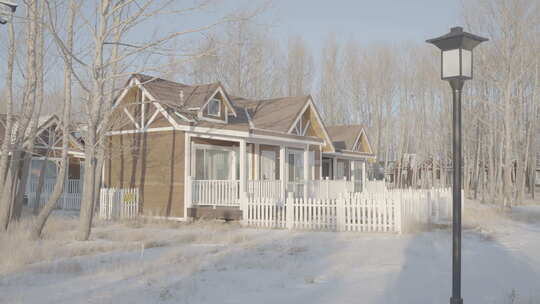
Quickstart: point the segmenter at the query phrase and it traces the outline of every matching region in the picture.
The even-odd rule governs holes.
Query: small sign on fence
[[[100,200],[99,217],[102,219],[120,219],[133,218],[138,216],[139,208],[139,192],[137,188],[129,189],[107,188],[102,188],[100,192]]]

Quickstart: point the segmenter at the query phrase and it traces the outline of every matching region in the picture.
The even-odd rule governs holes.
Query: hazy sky
[[[421,42],[429,38],[446,33],[451,26],[459,25],[460,20],[461,0],[274,0],[272,12],[268,15],[275,15],[274,31],[278,36],[286,37],[290,34],[302,35],[311,46],[316,47],[332,32],[337,34],[339,38],[347,39],[352,38],[362,43],[380,41],[412,41]]]

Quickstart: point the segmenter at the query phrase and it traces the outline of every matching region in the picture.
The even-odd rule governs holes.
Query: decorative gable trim
[[[211,100],[215,98],[216,94],[218,94],[218,93],[222,96],[222,100],[226,107],[225,108],[225,122],[227,122],[229,113],[228,112],[230,109],[230,114],[235,115],[233,116],[237,117],[237,114],[233,107],[231,102],[221,85],[219,85],[217,89],[214,92],[199,109],[199,111],[198,116],[202,118],[203,116],[203,111],[206,110],[207,106]],[[219,121],[221,120],[214,119],[214,120]],[[205,120],[208,117],[204,117]]]
[[[39,135],[44,131],[50,128],[54,124],[56,124],[55,131],[58,131],[58,127],[60,130],[59,131],[63,132],[63,128],[61,128],[61,121],[56,115],[52,115],[49,119],[39,126],[36,132],[35,138],[43,144],[41,145],[36,145],[37,148],[55,147],[62,139],[62,135],[59,136],[54,143],[46,143],[41,139]],[[69,132],[68,136],[71,143],[75,145],[76,148],[83,150],[83,147],[73,135]]]
[[[329,135],[326,129],[326,127],[310,95],[306,103],[286,133],[291,134],[297,127],[298,123],[302,118],[302,117],[308,108],[312,110],[317,121],[321,127],[325,140],[331,149],[332,152],[335,152],[335,148]],[[297,134],[304,136],[310,126],[309,125],[302,130],[302,132]]]
[[[137,122],[135,118],[131,115],[127,109],[124,109],[124,111],[128,117],[135,125],[139,129],[146,129],[156,118],[158,112],[162,114],[169,122],[173,127],[177,127],[179,125],[177,123],[171,116],[163,107],[156,98],[152,95],[136,77],[132,76],[132,78],[128,81],[128,85],[125,87],[113,106],[113,110],[120,102],[132,88],[136,87],[141,90],[143,99],[146,98],[149,102],[140,101],[143,108],[141,113],[145,113],[144,108],[146,106],[149,104],[153,104],[157,110],[153,114],[148,122],[145,126]]]
[[[357,151],[362,153],[366,153],[373,154],[373,149],[372,151],[371,145],[367,136],[367,134],[364,128],[362,126],[361,130],[358,135],[352,148],[354,150],[352,151]],[[362,137],[363,134],[368,146],[368,152],[358,151],[358,147],[360,144],[360,140]]]

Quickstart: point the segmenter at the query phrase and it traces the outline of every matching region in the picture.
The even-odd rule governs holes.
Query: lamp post
[[[441,79],[449,81],[453,95],[453,188],[453,227],[452,256],[452,296],[450,299],[450,304],[462,304],[463,300],[461,297],[461,208],[462,204],[461,197],[461,179],[462,175],[461,156],[462,147],[461,130],[461,97],[463,85],[466,80],[472,79],[473,73],[473,56],[472,52],[475,47],[482,42],[489,40],[463,31],[462,27],[453,27],[449,33],[439,37],[427,40],[426,42],[433,44],[441,50]]]

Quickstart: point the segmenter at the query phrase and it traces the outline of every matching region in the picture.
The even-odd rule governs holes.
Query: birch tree
[[[64,61],[67,65],[77,86],[84,92],[83,112],[86,131],[82,133],[85,145],[84,179],[78,239],[86,241],[89,237],[100,177],[101,165],[103,161],[105,145],[104,140],[109,126],[112,100],[118,90],[116,86],[118,80],[126,78],[125,65],[141,56],[151,54],[167,54],[174,41],[194,33],[200,33],[234,20],[227,15],[207,24],[168,33],[156,32],[156,36],[144,37],[134,34],[154,18],[165,15],[180,15],[204,9],[209,5],[210,1],[204,1],[191,7],[177,7],[175,1],[166,1],[100,0],[79,8],[76,13],[81,22],[82,35],[87,38],[84,45],[74,46],[73,52],[68,48],[66,40],[60,36],[58,30],[53,23],[48,24],[56,44],[61,51]],[[47,3],[50,20],[54,20],[54,16],[58,16],[58,8],[55,3],[49,0]],[[151,69],[147,67],[140,66],[129,72],[137,72]],[[152,70],[159,69],[160,63],[152,64]],[[81,48],[88,51],[81,53]],[[163,67],[167,64],[162,62]]]

